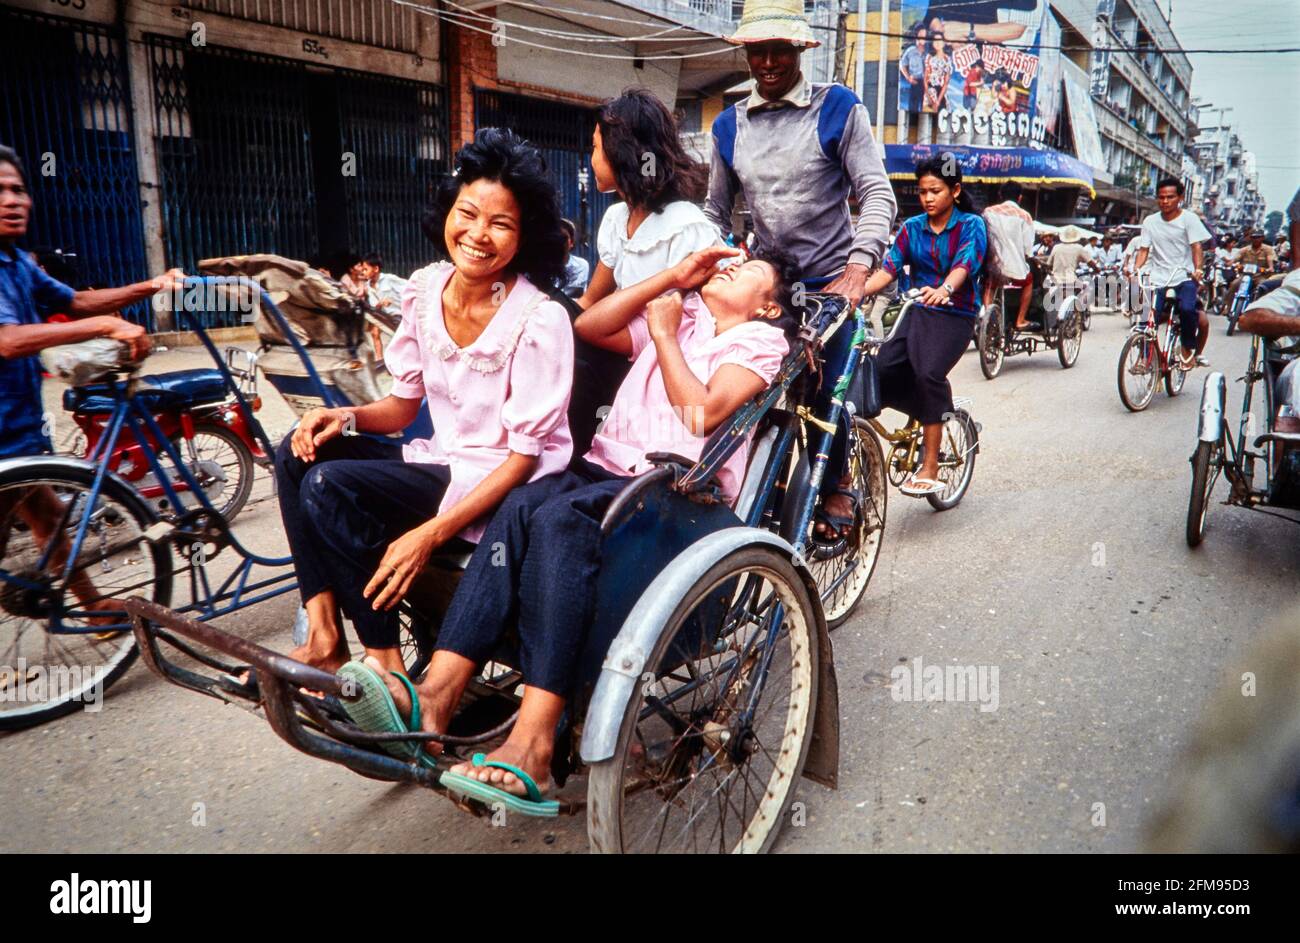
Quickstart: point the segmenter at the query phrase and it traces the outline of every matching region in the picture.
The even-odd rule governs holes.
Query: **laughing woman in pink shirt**
[[[576,680],[577,665],[595,610],[595,589],[600,568],[600,521],[613,498],[637,475],[651,468],[646,455],[662,450],[697,459],[708,436],[737,409],[771,382],[789,348],[789,262],[756,259],[718,271],[717,261],[738,251],[720,247],[698,251],[672,268],[592,304],[574,325],[579,337],[633,361],[591,450],[564,472],[514,490],[493,517],[471,559],[439,631],[437,647],[425,678],[414,688],[392,673],[384,675],[389,704],[383,714],[432,732],[444,732],[467,684],[512,629],[516,629],[524,691],[519,716],[507,741],[480,764],[463,763],[449,771],[535,803],[547,789],[556,729]],[[726,464],[718,476],[727,500],[736,498],[748,453],[748,442]],[[418,711],[412,711],[411,690],[418,696]]]
[[[566,310],[543,293],[563,275],[566,244],[555,194],[538,151],[508,130],[484,129],[456,155],[456,173],[441,185],[423,230],[446,259],[413,274],[402,301],[402,323],[384,356],[395,383],[390,396],[366,406],[311,410],[275,456],[280,505],[310,626],[309,639],[292,657],[333,672],[344,666],[350,654],[337,618],[339,607],[352,621],[372,663],[388,671],[402,671],[396,607],[435,549],[456,539],[476,541],[491,513],[514,487],[564,470],[573,452],[566,414],[573,377],[573,334]],[[425,398],[435,436],[403,446],[383,437],[404,430],[415,418]]]

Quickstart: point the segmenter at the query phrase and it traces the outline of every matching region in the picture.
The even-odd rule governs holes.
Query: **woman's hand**
[[[652,339],[669,338],[675,339],[681,323],[683,307],[683,300],[680,292],[672,291],[652,300],[646,307],[648,329]]]
[[[389,611],[402,600],[415,579],[423,570],[433,550],[447,540],[450,535],[443,535],[438,517],[428,523],[407,532],[390,543],[375,573],[363,591],[363,596],[369,600],[373,594],[372,608],[376,611]]]
[[[681,290],[693,290],[701,286],[716,273],[718,262],[725,258],[738,256],[742,253],[740,249],[724,246],[712,246],[692,253],[672,268],[673,282]]]
[[[303,417],[293,434],[291,441],[291,450],[294,456],[305,462],[315,461],[317,448],[324,443],[341,435],[351,422],[355,422],[352,414],[349,410],[317,408],[308,411]]]
[[[920,289],[920,302],[926,306],[951,305],[951,297],[949,293],[941,287],[925,287]]]

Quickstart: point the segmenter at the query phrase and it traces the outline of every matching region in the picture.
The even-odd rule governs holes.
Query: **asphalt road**
[[[1293,524],[1235,508],[1212,506],[1205,545],[1190,552],[1183,531],[1202,370],[1176,400],[1160,395],[1144,414],[1128,414],[1116,395],[1115,365],[1127,322],[1099,314],[1074,369],[1062,371],[1053,352],[1009,359],[997,381],[984,381],[970,352],[951,375],[957,394],[972,396],[983,442],[971,490],[958,508],[942,514],[892,491],[882,559],[859,611],[834,637],[840,696],[841,769],[838,791],[805,782],[798,789],[802,824],[785,828],[778,851],[1129,851],[1141,847],[1143,831],[1211,687],[1231,681],[1234,660],[1300,592],[1300,544]],[[374,782],[292,751],[256,716],[165,684],[139,665],[111,689],[102,713],[78,713],[29,731],[0,736],[5,787],[0,809],[0,851],[584,851],[587,845],[583,818],[492,827],[422,790]],[[996,703],[908,702],[891,697],[890,670],[919,660],[925,665],[996,668]],[[255,641],[288,650],[295,600],[281,597],[225,622]],[[283,550],[277,513],[264,478],[236,530],[258,550]],[[1208,355],[1233,380],[1246,362],[1249,338],[1226,338],[1218,319]],[[273,435],[289,425],[285,407],[269,393],[264,417]],[[158,354],[158,370],[199,364],[194,350]]]

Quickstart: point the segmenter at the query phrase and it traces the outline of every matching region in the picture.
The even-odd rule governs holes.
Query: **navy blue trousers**
[[[1188,279],[1175,286],[1174,306],[1178,312],[1180,341],[1185,352],[1196,352],[1198,338],[1197,287],[1193,280]],[[1152,290],[1157,324],[1163,324],[1169,303],[1166,297],[1167,288]]]
[[[399,643],[398,611],[376,612],[362,592],[375,572],[390,542],[435,517],[451,476],[447,466],[404,462],[400,445],[364,436],[341,436],[320,446],[315,463],[304,463],[290,452],[290,436],[283,438],[276,452],[275,467],[280,508],[304,603],[326,589],[332,589],[342,611],[353,622],[362,644],[371,649],[396,648]]]
[[[579,459],[566,472],[550,475],[514,489],[497,510],[471,558],[439,631],[436,648],[453,652],[480,664],[494,658],[512,627],[517,628],[520,670],[526,684],[567,698],[575,686],[578,662],[595,612],[597,578],[600,570],[600,522],[613,499],[630,481]]]

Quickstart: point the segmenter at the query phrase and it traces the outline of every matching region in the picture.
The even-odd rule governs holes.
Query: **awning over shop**
[[[1051,149],[978,147],[968,145],[904,144],[886,146],[886,170],[891,179],[913,179],[915,165],[922,160],[946,152],[952,152],[960,163],[964,180],[976,183],[998,183],[1007,180],[1043,186],[1077,186],[1086,188],[1095,196],[1093,175],[1090,168],[1076,158]]]

